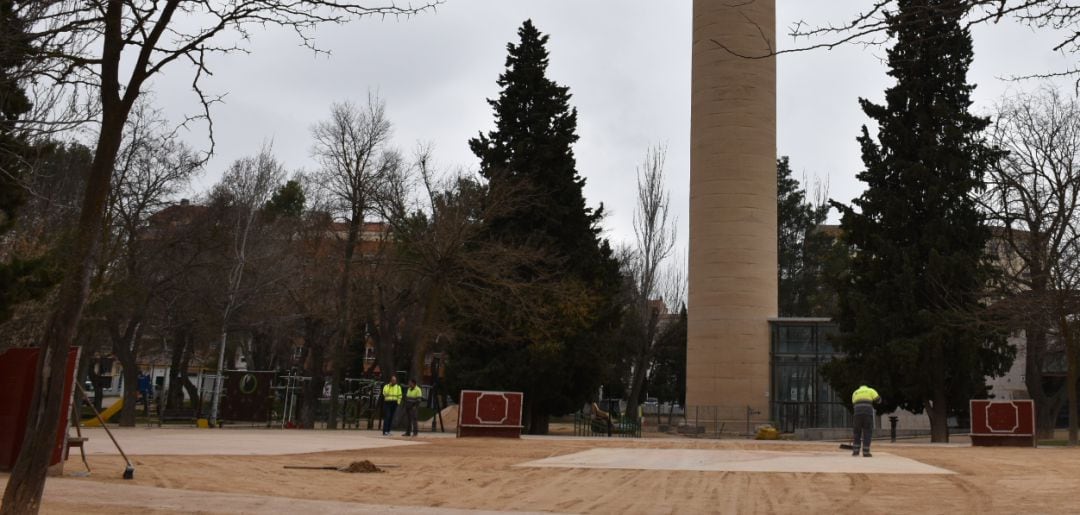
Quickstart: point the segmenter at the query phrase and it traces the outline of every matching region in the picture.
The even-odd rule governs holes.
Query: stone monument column
[[[687,375],[687,408],[718,406],[719,420],[745,422],[748,407],[754,412],[751,422],[768,421],[770,376],[769,363],[770,328],[767,320],[777,314],[776,58],[750,59],[733,55],[758,56],[768,53],[775,42],[775,0],[694,0],[693,9],[690,214]]]

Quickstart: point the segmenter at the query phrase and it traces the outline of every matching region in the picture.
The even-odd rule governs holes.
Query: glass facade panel
[[[778,344],[775,348],[779,354],[814,354],[814,328],[811,326],[779,326],[779,339]]]
[[[835,325],[827,321],[811,321],[801,320],[788,322],[782,319],[772,322],[772,417],[781,431],[790,432],[800,428],[850,427],[850,413],[836,393],[820,375],[820,366],[835,357],[836,353],[828,338],[836,332]]]

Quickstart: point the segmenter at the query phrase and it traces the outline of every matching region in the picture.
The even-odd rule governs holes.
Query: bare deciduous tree
[[[148,307],[153,293],[174,276],[157,268],[164,241],[148,238],[145,230],[149,217],[163,207],[192,177],[200,168],[200,161],[192,150],[176,139],[161,114],[150,107],[146,101],[136,105],[129,121],[115,171],[107,216],[111,230],[105,242],[101,259],[103,263],[102,280],[109,292],[104,317],[115,355],[122,364],[124,380],[124,402],[121,414],[121,426],[134,426],[139,374],[137,362]]]
[[[25,441],[4,493],[1,515],[37,513],[63,406],[63,373],[67,347],[73,342],[87,297],[96,253],[100,243],[112,175],[128,115],[150,80],[178,61],[192,68],[192,87],[204,107],[203,115],[209,121],[209,105],[215,100],[204,93],[201,83],[208,73],[207,56],[243,51],[240,45],[257,31],[271,25],[293,29],[305,44],[315,49],[311,33],[322,23],[342,23],[353,17],[376,15],[409,15],[425,8],[398,7],[394,5],[370,6],[362,2],[310,0],[240,0],[223,3],[210,1],[66,0],[51,2],[20,2],[18,16],[28,24],[37,61],[26,76],[50,81],[53,87],[73,91],[71,98],[83,98],[100,110],[97,140],[78,225],[74,229],[74,242],[61,268],[64,273],[57,304],[46,326],[38,365],[37,384],[30,407]]]
[[[897,0],[874,0],[863,5],[861,10],[842,20],[830,22],[800,20],[789,27],[788,34],[796,42],[793,48],[777,49],[774,41],[766,41],[765,52],[756,54],[745,54],[734,50],[722,39],[712,41],[720,48],[738,57],[754,59],[766,58],[781,54],[818,50],[830,50],[847,45],[870,47],[882,45],[888,41],[889,18],[897,15]],[[1076,53],[1080,51],[1080,6],[1069,0],[951,0],[932,3],[925,8],[938,10],[944,13],[964,13],[965,28],[989,24],[997,24],[1006,19],[1012,19],[1032,29],[1054,30],[1063,33],[1062,38],[1047,51]],[[1072,66],[1065,69],[1051,70],[1038,74],[1018,75],[1014,79],[1080,76],[1080,66]],[[1076,83],[1080,89],[1080,77]]]
[[[990,184],[982,200],[989,217],[1001,227],[997,257],[1003,265],[1003,299],[999,302],[1024,331],[1026,340],[1025,381],[1029,395],[1036,402],[1040,435],[1052,438],[1055,420],[1066,397],[1070,406],[1070,443],[1076,444],[1076,379],[1078,335],[1074,318],[1080,309],[1080,188],[1080,103],[1048,87],[1034,94],[1019,94],[1006,98],[1000,105],[991,134],[993,143],[1009,153],[988,174]],[[1055,339],[1065,345],[1068,367],[1066,385],[1048,383],[1045,369]]]
[[[231,238],[230,256],[231,265],[227,281],[226,295],[222,315],[222,323],[216,379],[211,399],[210,422],[217,423],[225,360],[225,355],[231,317],[242,301],[241,293],[246,271],[249,267],[252,234],[256,227],[261,211],[274,192],[284,180],[286,173],[282,164],[273,157],[270,146],[266,145],[256,156],[243,158],[234,162],[226,172],[219,187],[221,192],[227,197],[234,217]]]
[[[350,341],[353,337],[354,316],[350,293],[356,285],[356,266],[357,250],[360,245],[366,216],[372,212],[377,188],[402,165],[400,156],[388,146],[392,127],[385,113],[385,105],[375,94],[369,94],[366,106],[360,107],[348,101],[332,105],[330,119],[317,124],[312,130],[315,141],[313,153],[320,163],[319,181],[328,194],[334,215],[343,220],[347,226],[343,245],[341,273],[337,286],[337,318],[335,328],[335,341],[330,354],[334,366],[328,427],[336,428],[337,399]],[[394,371],[383,369],[384,379]]]
[[[676,239],[675,219],[669,215],[670,198],[665,186],[665,176],[664,169],[666,150],[664,146],[658,145],[647,151],[645,159],[637,172],[637,199],[634,221],[636,244],[630,257],[628,271],[633,278],[634,296],[631,319],[637,323],[633,353],[630,393],[627,402],[627,414],[636,414],[646,376],[652,359],[654,346],[660,329],[660,308],[654,305],[655,301],[665,302],[664,298],[656,299],[661,290],[664,262],[672,252]]]

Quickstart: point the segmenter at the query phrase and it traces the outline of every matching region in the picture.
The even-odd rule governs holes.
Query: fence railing
[[[768,420],[768,414],[746,407],[716,406],[688,406],[679,410],[666,411],[662,409],[655,413],[644,416],[644,430],[679,434],[687,436],[705,438],[742,437],[753,435],[758,425]]]

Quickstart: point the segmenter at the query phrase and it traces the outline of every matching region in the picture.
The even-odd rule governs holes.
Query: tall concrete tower
[[[749,59],[732,55],[759,56],[768,53],[775,40],[775,0],[726,1],[694,0],[693,18],[689,275],[688,305],[687,406],[717,406],[720,420],[744,420],[750,407],[754,420],[768,420],[769,396],[769,318],[777,315],[776,84],[775,58]]]

